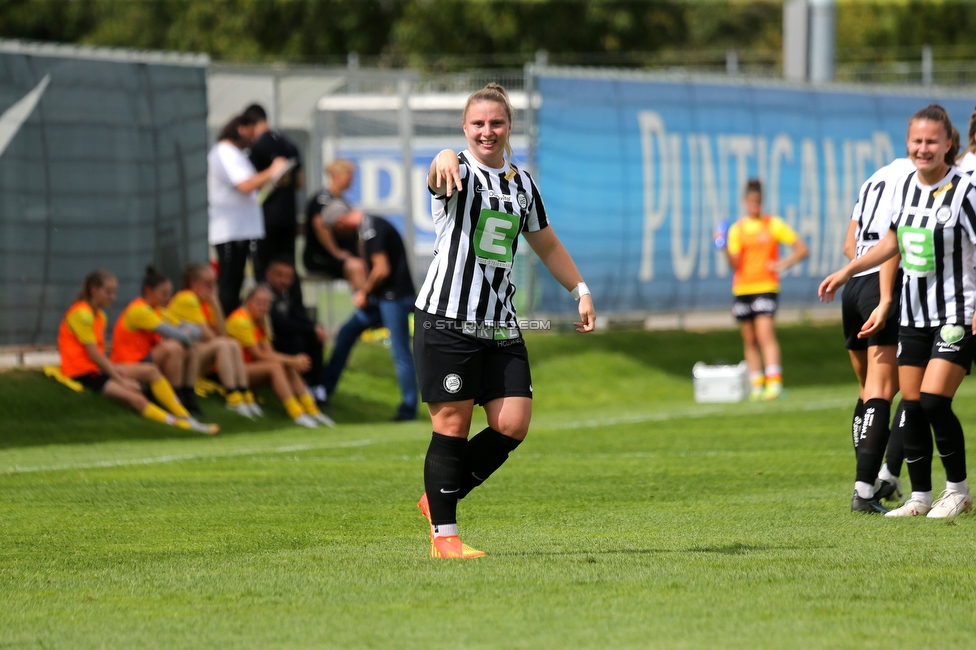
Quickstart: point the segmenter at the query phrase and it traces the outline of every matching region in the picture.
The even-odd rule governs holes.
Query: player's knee
[[[919,401],[926,418],[935,426],[955,417],[952,411],[952,398],[924,392],[921,392]]]

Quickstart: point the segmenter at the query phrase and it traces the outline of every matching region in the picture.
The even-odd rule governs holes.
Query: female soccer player
[[[188,376],[193,378],[194,383],[201,373],[212,367],[224,389],[227,408],[249,418],[263,415],[249,388],[249,382],[240,348],[236,341],[226,335],[223,313],[216,295],[216,276],[210,265],[205,263],[191,263],[184,268],[182,280],[183,289],[175,294],[168,304],[166,315],[172,324],[190,324],[200,329],[200,339],[194,343],[197,366],[187,370]]]
[[[130,363],[151,362],[156,364],[173,387],[182,404],[191,412],[199,412],[193,387],[196,378],[187,373],[187,366],[196,368],[192,345],[193,341],[199,333],[199,329],[186,325],[178,327],[166,322],[163,309],[172,296],[172,282],[152,266],[147,266],[142,283],[141,296],[129,303],[117,320],[113,330],[111,359],[112,363]]]
[[[882,457],[889,440],[889,419],[892,399],[898,391],[896,347],[898,334],[899,292],[894,289],[900,278],[897,255],[883,264],[858,273],[844,289],[842,300],[844,334],[852,365],[859,382],[860,390],[852,424],[852,433],[857,465],[852,511],[875,513],[885,512],[879,501],[900,492],[901,452],[894,453],[898,459],[892,463],[893,472],[882,466]],[[901,158],[878,170],[861,186],[845,240],[844,253],[850,259],[857,259],[873,248],[889,232],[893,192],[898,180],[916,168],[909,158]],[[900,419],[900,408],[895,415],[896,425]],[[896,447],[901,448],[900,437]]]
[[[935,103],[915,113],[909,121],[907,140],[909,156],[917,168],[899,181],[895,189],[891,225],[887,234],[873,249],[825,279],[818,290],[822,300],[831,301],[837,289],[847,283],[853,275],[877,265],[900,252],[903,275],[898,346],[899,383],[903,398],[905,455],[912,484],[912,495],[902,507],[888,512],[886,516],[913,516],[926,514],[931,518],[953,517],[973,507],[967,481],[964,439],[961,425],[951,409],[952,399],[973,361],[974,299],[976,295],[976,273],[971,262],[976,251],[976,191],[968,176],[953,166],[957,150],[952,138],[953,127],[946,111]],[[933,450],[931,426],[947,476],[946,490],[932,503],[931,466]]]
[[[528,358],[516,317],[511,269],[520,232],[554,277],[579,301],[577,331],[586,333],[594,329],[595,314],[591,295],[573,261],[550,226],[539,192],[528,173],[514,166],[509,142],[514,114],[505,89],[494,83],[468,97],[461,124],[469,146],[465,152],[441,151],[431,163],[428,181],[436,230],[435,257],[416,302],[414,348],[423,401],[427,402],[434,430],[423,469],[426,492],[418,504],[431,525],[431,558],[467,558],[485,555],[461,543],[457,527],[457,502],[497,470],[526,436],[531,415],[532,389]],[[484,406],[489,426],[468,441],[474,403]]]
[[[78,382],[88,389],[125,404],[147,419],[186,429],[195,429],[211,435],[220,431],[216,425],[201,425],[192,419],[177,398],[170,384],[153,363],[136,363],[114,364],[105,355],[105,331],[107,320],[104,310],[114,302],[118,285],[117,279],[109,271],[98,270],[86,275],[76,302],[68,309],[59,327],[58,342],[62,374]],[[149,402],[143,394],[140,382],[148,384],[154,396],[169,412]]]
[[[262,283],[250,291],[245,299],[244,305],[236,310],[227,318],[227,333],[238,342],[243,352],[246,370],[252,384],[270,381],[272,388],[296,424],[314,429],[320,424],[335,426],[334,422],[319,411],[315,401],[301,375],[310,367],[310,358],[304,354],[290,355],[279,353],[272,348],[268,335],[267,317],[271,307],[272,297],[270,289]]]
[[[744,202],[747,214],[729,228],[726,250],[729,262],[734,271],[733,284],[734,301],[732,311],[740,326],[744,347],[744,356],[748,366],[752,385],[751,400],[774,400],[782,393],[782,373],[779,345],[775,334],[774,317],[778,302],[779,282],[778,274],[806,257],[808,253],[806,245],[781,218],[762,214],[762,188],[759,180],[753,179],[746,184]],[[780,244],[792,247],[792,253],[782,261],[778,259]]]

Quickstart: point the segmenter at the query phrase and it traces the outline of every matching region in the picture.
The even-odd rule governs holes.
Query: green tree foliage
[[[216,59],[240,62],[343,62],[348,52],[357,52],[369,62],[426,67],[520,65],[542,48],[560,63],[620,64],[649,62],[655,53],[669,53],[672,60],[690,51],[759,50],[778,53],[782,37],[782,3],[777,1],[581,0],[0,0],[0,37],[150,49],[205,52]],[[896,58],[929,42],[940,55],[960,57],[974,53],[971,36],[976,28],[976,3],[953,0],[902,0],[879,1],[839,0],[836,10],[838,55],[877,59]]]

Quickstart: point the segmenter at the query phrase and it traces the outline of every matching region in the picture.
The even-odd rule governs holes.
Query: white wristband
[[[585,282],[580,282],[571,292],[574,300],[579,301],[583,295],[590,295],[590,291],[587,286]]]

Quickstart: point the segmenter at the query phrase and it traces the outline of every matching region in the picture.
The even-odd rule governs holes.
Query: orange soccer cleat
[[[460,540],[459,536],[442,536],[438,537],[432,537],[431,541],[430,554],[430,558],[457,559],[467,559],[485,556],[485,552],[470,548]]]
[[[421,514],[425,517],[430,525],[432,524],[429,506],[428,498],[425,492],[420,499],[417,504],[418,508],[421,510]]]

